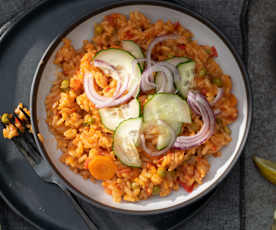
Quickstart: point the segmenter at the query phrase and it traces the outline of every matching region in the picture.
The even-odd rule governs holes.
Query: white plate
[[[52,43],[41,60],[36,73],[33,83],[31,95],[31,103],[32,123],[35,133],[41,133],[45,139],[43,146],[38,141],[36,135],[36,140],[40,148],[44,155],[56,172],[66,183],[71,190],[85,199],[101,207],[111,207],[115,210],[138,214],[142,213],[158,213],[185,206],[201,197],[213,188],[226,176],[237,160],[240,154],[246,139],[250,124],[251,118],[251,105],[250,92],[248,82],[248,78],[240,60],[230,44],[226,40],[224,36],[208,22],[197,15],[185,9],[166,3],[127,3],[113,5],[93,13],[84,19],[82,19],[65,32]],[[130,203],[126,202],[116,203],[112,202],[112,197],[103,192],[103,188],[99,183],[95,184],[86,180],[83,180],[81,176],[75,174],[67,167],[59,161],[61,153],[56,147],[56,142],[54,137],[49,131],[45,121],[46,117],[44,102],[53,82],[56,78],[57,67],[53,63],[54,58],[56,51],[62,46],[61,39],[65,36],[71,40],[75,48],[80,48],[82,45],[82,41],[91,39],[93,35],[93,25],[102,20],[104,16],[113,13],[122,13],[127,15],[134,10],[138,10],[153,21],[160,19],[173,21],[174,22],[178,21],[185,27],[193,32],[197,41],[201,44],[215,45],[219,55],[217,61],[225,73],[232,77],[233,85],[233,91],[238,100],[238,107],[239,115],[237,121],[231,125],[233,141],[222,151],[222,156],[218,158],[211,158],[210,161],[211,168],[202,185],[198,186],[192,193],[187,193],[184,189],[180,189],[166,197],[153,197],[147,200],[136,203]]]

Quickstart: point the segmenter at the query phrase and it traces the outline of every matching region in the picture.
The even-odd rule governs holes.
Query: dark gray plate
[[[82,16],[87,14],[100,6],[99,2],[88,0],[81,0],[77,1],[71,0],[59,0],[45,3],[37,9],[31,12],[10,28],[3,38],[0,44],[1,51],[0,56],[0,70],[1,74],[0,97],[1,112],[10,111],[21,101],[28,105],[30,87],[35,70],[39,61],[45,50],[53,39],[75,21]],[[15,211],[27,220],[42,229],[53,229],[57,230],[66,229],[86,229],[85,225],[73,209],[70,202],[64,194],[57,187],[42,182],[12,144],[8,141],[0,138],[0,187],[1,195],[10,206]],[[102,229],[129,229],[133,230],[137,229],[167,229],[184,220],[191,216],[204,205],[214,192],[212,192],[205,197],[194,203],[186,207],[170,213],[151,216],[130,216],[122,214],[109,212],[92,206],[82,201],[82,203],[87,211],[95,220]]]

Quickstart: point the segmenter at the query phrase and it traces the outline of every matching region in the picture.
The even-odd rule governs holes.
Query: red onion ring
[[[213,101],[211,102],[210,103],[211,106],[214,106],[222,97],[224,92],[223,88],[218,88],[217,90],[217,94]]]
[[[160,36],[154,39],[149,45],[146,53],[147,65],[147,69],[151,69],[151,54],[154,47],[157,43],[167,40],[172,39],[176,39],[180,36],[179,35],[173,34],[169,35]],[[150,82],[153,82],[154,81],[152,73],[149,77]]]
[[[202,117],[203,123],[204,123],[200,130],[196,135],[192,136],[181,136],[177,137],[175,142],[173,146],[176,148],[179,148],[184,150],[187,149],[201,145],[203,143],[213,135],[215,128],[215,119],[214,114],[208,102],[203,95],[202,95],[198,93],[194,93],[190,91],[188,94],[188,100],[189,104],[193,104],[194,108],[196,108],[196,110],[199,110]]]
[[[159,64],[166,67],[173,73],[174,79],[175,82],[180,81],[180,76],[179,72],[176,67],[177,66],[175,66],[172,64],[165,61],[160,62],[157,64]]]
[[[166,86],[165,83],[169,86],[168,91],[170,92],[174,91],[173,78],[172,74],[165,66],[161,65],[159,65],[159,63],[154,64],[156,65],[151,66],[151,68],[144,71],[142,75],[141,86],[141,88],[143,92],[156,88],[156,84],[150,81],[150,77],[153,72],[163,72],[166,78],[167,78],[167,82],[164,82],[164,83],[159,91],[160,92],[168,92],[165,89]]]
[[[198,115],[201,115],[199,110],[197,106],[196,105],[196,94],[189,94],[189,100],[187,100],[188,103],[194,113]]]
[[[173,34],[169,35],[160,36],[156,38],[149,44],[146,55],[147,59],[147,67],[148,69],[151,65],[151,54],[154,47],[157,43],[167,40],[172,39],[176,39],[180,36],[179,35]]]
[[[158,156],[164,153],[165,153],[171,148],[175,141],[176,136],[175,132],[165,121],[161,120],[157,120],[157,122],[161,122],[160,123],[168,128],[170,132],[171,136],[171,140],[168,146],[162,150],[160,151],[153,151],[149,149],[146,145],[145,138],[143,132],[140,136],[140,138],[143,150],[147,153],[152,156]]]
[[[123,93],[128,89],[129,81],[129,76],[127,75],[122,86],[121,85],[121,81],[122,81],[118,72],[115,67],[114,67],[108,63],[105,62],[100,60],[95,60],[95,66],[105,68],[111,71],[112,71],[113,76],[118,79],[117,82],[118,82],[116,88],[115,92],[112,97],[104,97],[98,94],[95,89],[94,84],[91,73],[86,74],[84,77],[84,86],[85,92],[88,98],[95,104],[97,108],[109,107],[118,105],[128,100],[135,95],[137,91],[140,84],[140,82],[138,82],[137,86],[133,86],[128,92],[128,93],[122,96]]]

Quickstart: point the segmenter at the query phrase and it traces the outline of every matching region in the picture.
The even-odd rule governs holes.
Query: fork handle
[[[89,229],[90,230],[99,230],[99,229],[96,224],[92,221],[81,207],[76,199],[73,195],[68,189],[63,186],[59,184],[59,186],[70,199],[76,211],[77,211],[84,221]]]

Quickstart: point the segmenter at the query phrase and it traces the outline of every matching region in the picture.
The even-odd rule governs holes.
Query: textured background
[[[243,222],[240,222],[240,193],[240,182],[244,180],[245,196],[245,216],[246,230],[265,230],[271,228],[273,209],[276,208],[276,188],[264,180],[257,172],[251,160],[251,155],[256,154],[276,159],[275,156],[276,144],[274,140],[276,124],[276,104],[274,100],[276,93],[276,78],[273,74],[276,70],[274,59],[276,51],[276,24],[272,17],[276,14],[276,0],[254,0],[252,3],[249,15],[249,69],[254,96],[254,120],[248,143],[245,149],[244,154],[246,159],[245,164],[246,168],[241,170],[242,165],[238,163],[220,188],[215,197],[204,210],[194,217],[184,226],[178,229],[201,230],[219,230],[223,229],[230,230],[244,230]],[[239,0],[185,0],[189,7],[202,14],[216,23],[220,29],[226,33],[237,49],[241,52],[241,36],[239,28],[239,17],[243,1]],[[13,17],[17,13],[28,8],[40,0],[0,0],[0,25]],[[34,229],[16,216],[0,200],[0,222],[4,228],[2,229],[19,230],[29,230]],[[245,171],[244,178],[240,180],[241,175],[239,171]]]
[[[250,135],[244,153],[246,157],[245,164],[245,184],[246,230],[271,230],[273,210],[276,210],[276,186],[271,184],[262,178],[255,168],[251,159],[252,155],[258,155],[270,159],[276,160],[276,69],[276,0],[253,0],[249,12],[249,54],[248,65],[253,93],[254,99],[254,105],[253,122]]]

